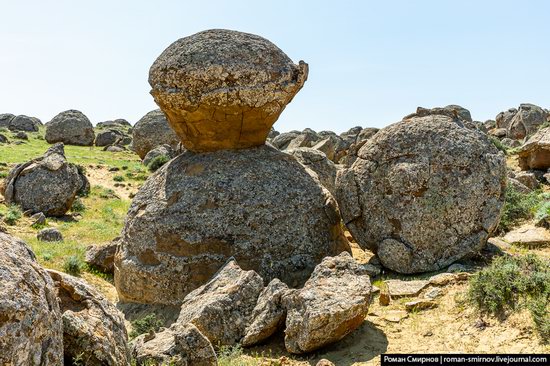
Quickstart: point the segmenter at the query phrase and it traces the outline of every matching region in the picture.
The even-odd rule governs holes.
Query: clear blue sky
[[[46,121],[62,110],[74,108],[83,111],[95,123],[106,119],[125,118],[133,123],[149,110],[156,108],[147,81],[149,67],[162,50],[178,38],[211,28],[226,28],[259,34],[274,42],[296,62],[302,59],[310,64],[310,79],[274,126],[281,131],[310,127],[316,130],[328,129],[340,132],[356,125],[381,127],[399,120],[418,106],[430,107],[451,104],[460,104],[471,110],[474,119],[483,120],[493,117],[500,111],[527,101],[550,109],[550,1],[457,0],[345,1],[210,1],[150,1],[0,0],[0,111],[36,116]]]

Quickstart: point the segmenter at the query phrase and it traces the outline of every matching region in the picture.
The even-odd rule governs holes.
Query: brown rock
[[[423,289],[429,285],[429,281],[425,280],[413,280],[409,281],[395,280],[388,280],[384,282],[388,287],[389,293],[392,298],[403,297],[417,296]]]
[[[85,262],[90,265],[97,268],[106,273],[114,273],[114,259],[118,245],[118,240],[116,239],[109,244],[103,245],[91,245],[86,248],[85,258]]]
[[[537,169],[545,170],[550,168],[550,127],[541,129],[528,139],[520,148],[518,155],[518,162],[522,170]]]
[[[227,30],[215,29],[201,32],[181,39],[173,43],[159,56],[150,69],[149,82],[152,88],[151,93],[187,149],[194,151],[211,151],[223,149],[246,148],[264,144],[272,126],[285,107],[302,87],[307,78],[308,68],[304,61],[296,65],[278,48],[266,39],[255,35]]]
[[[336,365],[332,362],[326,359],[322,359],[317,362],[316,366],[334,366]]]
[[[405,306],[406,310],[410,312],[415,311],[421,310],[430,309],[437,307],[437,303],[433,301],[425,299],[420,299],[405,303]]]
[[[529,225],[525,225],[508,233],[503,237],[505,241],[513,245],[531,248],[537,248],[550,246],[550,232],[542,227],[536,227]]]

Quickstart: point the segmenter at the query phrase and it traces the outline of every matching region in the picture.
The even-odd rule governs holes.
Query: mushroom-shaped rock
[[[235,257],[243,269],[257,271],[267,283],[274,278],[279,278],[290,286],[296,286],[304,283],[314,268],[325,256],[337,254],[350,248],[342,233],[338,207],[332,195],[291,156],[266,145],[257,148],[234,150],[224,150],[206,153],[185,152],[164,165],[144,183],[132,202],[121,237],[121,246],[115,257],[115,282],[121,300],[128,302],[153,303],[179,305],[186,294],[205,283],[230,257]]]
[[[60,310],[53,282],[46,272],[37,262],[34,254],[25,243],[9,235],[0,232],[0,287],[1,291],[0,304],[0,365],[24,366],[31,365],[63,365],[63,328]]]
[[[461,120],[443,115],[431,114],[423,117],[415,116],[382,129],[363,146],[355,163],[347,170],[340,173],[337,178],[337,195],[344,222],[359,244],[377,253],[384,266],[402,273],[412,273],[437,270],[483,247],[489,235],[497,226],[504,201],[504,191],[506,176],[504,156],[495,148],[486,135],[473,128],[466,127]]]
[[[133,140],[132,145],[135,152],[139,155],[141,159],[144,159],[147,153],[162,144],[169,144],[175,151],[180,141],[180,140],[168,123],[165,116],[159,109],[149,112],[136,123],[132,130],[132,136]]]
[[[230,30],[215,29],[205,31],[180,39],[172,44],[159,56],[150,69],[149,82],[152,88],[151,92],[156,102],[165,113],[172,127],[181,139],[184,146],[191,151],[200,152],[224,149],[247,148],[264,144],[272,126],[286,106],[301,88],[308,76],[308,65],[302,62],[296,66],[289,57],[271,42],[259,36]]]
[[[93,126],[87,117],[81,112],[77,110],[67,110],[56,115],[51,121],[46,124],[46,129],[45,138],[47,142],[52,144],[59,142],[69,145],[89,146],[93,145],[95,137]]]
[[[63,326],[63,343],[65,359],[72,359],[79,358],[87,365],[94,366],[109,366],[130,365],[130,351],[127,344],[127,334],[122,313],[100,293],[89,285],[83,280],[58,271],[47,270],[57,289],[61,307]]]
[[[42,212],[47,216],[60,216],[64,214],[70,209],[78,191],[82,185],[82,180],[76,167],[72,164],[68,163],[65,157],[63,143],[58,143],[49,148],[43,156],[17,166],[11,170],[6,179],[6,183],[3,194],[7,203],[18,203],[24,211],[29,210],[34,213]]]
[[[335,257],[327,257],[317,266],[311,276],[302,289],[293,292],[283,297],[283,305],[287,310],[285,337],[285,345],[287,350],[292,353],[304,353],[313,351],[331,343],[338,341],[350,333],[362,324],[367,314],[372,288],[369,276],[365,267],[354,260],[349,253],[343,253]]]
[[[522,145],[518,154],[519,157],[518,162],[522,170],[536,169],[545,170],[550,168],[550,127],[541,129],[526,141],[524,145]]]

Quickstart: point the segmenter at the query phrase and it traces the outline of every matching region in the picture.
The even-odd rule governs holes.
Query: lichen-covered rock
[[[237,344],[245,334],[246,328],[251,320],[251,316],[263,287],[263,280],[255,271],[243,271],[234,259],[230,259],[226,265],[207,283],[188,294],[183,301],[177,323],[182,324],[193,323],[213,344],[221,346]]]
[[[250,317],[251,321],[245,330],[245,335],[241,341],[242,346],[251,346],[259,343],[265,340],[275,333],[280,328],[284,325],[286,314],[286,310],[283,306],[282,301],[283,297],[291,292],[286,284],[282,282],[278,279],[274,279],[267,285],[258,298],[257,303]]]
[[[350,166],[357,160],[358,152],[366,142],[376,134],[380,130],[377,128],[363,128],[355,137],[355,138],[350,140],[350,138],[348,135],[348,141],[351,141],[345,156],[338,161],[346,166]]]
[[[56,115],[51,121],[46,124],[46,129],[45,138],[47,142],[51,144],[61,142],[68,145],[90,146],[94,144],[95,135],[92,124],[86,116],[82,112],[75,110],[67,110]]]
[[[275,147],[280,150],[285,150],[293,139],[295,139],[300,133],[297,131],[292,131],[288,132],[285,132],[278,135],[272,139],[271,144]]]
[[[540,126],[546,122],[548,114],[548,112],[538,106],[530,104],[521,104],[517,112],[511,120],[507,130],[507,137],[514,139],[522,139],[533,134],[538,130]]]
[[[517,113],[518,112],[516,108],[511,108],[506,111],[500,112],[495,118],[495,125],[491,127],[494,128],[503,129],[507,131],[510,125],[512,120]]]
[[[99,132],[98,133],[95,139],[95,146],[101,147],[106,146],[112,145],[116,143],[118,139],[124,137],[124,133],[116,129],[112,129],[108,130]]]
[[[132,355],[138,366],[166,365],[181,366],[215,366],[218,364],[216,355],[211,343],[198,329],[197,327],[190,323],[185,324],[175,323],[169,328],[161,332],[153,334],[145,334],[138,337],[133,341]]]
[[[342,138],[334,134],[335,135],[329,135],[325,137],[314,145],[311,147],[314,149],[322,152],[326,155],[328,159],[337,164],[341,158],[346,155],[346,150],[348,146],[343,140]]]
[[[522,170],[536,169],[545,170],[550,168],[550,127],[540,129],[540,130],[528,139],[520,148],[518,155],[518,159],[519,165]]]
[[[258,148],[201,153],[185,152],[164,165],[146,181],[133,200],[122,232],[121,246],[115,258],[115,282],[121,301],[178,305],[189,292],[205,283],[231,257],[235,257],[244,270],[254,269],[267,283],[276,277],[291,286],[298,286],[306,281],[314,267],[327,255],[335,255],[350,248],[341,230],[338,206],[330,193],[291,156],[266,145]]]
[[[30,117],[23,115],[19,115],[11,119],[7,127],[11,131],[37,132],[39,130],[39,126],[42,124],[38,118],[34,117]]]
[[[0,135],[0,143],[8,143],[9,141],[7,137],[5,135],[1,134]]]
[[[290,149],[285,151],[296,158],[296,160],[306,167],[312,170],[321,183],[331,194],[335,194],[335,183],[337,171],[336,165],[330,160],[327,157],[323,152],[313,149],[314,148],[300,147],[302,148]]]
[[[9,235],[0,232],[0,361],[0,365],[29,366],[57,366],[63,364],[63,336],[61,314],[53,282],[45,270],[40,267],[31,249],[23,242]]]
[[[127,334],[122,313],[100,293],[89,285],[83,280],[55,270],[47,270],[56,287],[61,307],[63,326],[63,345],[65,358],[70,360],[78,357],[85,365],[94,366],[118,366],[130,364],[130,353],[127,343]]]
[[[363,248],[368,248],[377,254],[384,266],[402,273],[412,273],[436,270],[481,249],[498,224],[504,200],[504,190],[506,179],[505,158],[493,145],[485,134],[464,125],[460,119],[436,114],[429,114],[424,117],[411,116],[406,120],[384,128],[368,141],[359,152],[358,160],[346,171],[339,173],[337,180],[337,194],[343,219],[354,238]]]
[[[283,304],[287,311],[285,338],[285,348],[292,353],[304,353],[313,351],[331,343],[338,341],[350,333],[362,324],[367,314],[372,289],[369,276],[364,267],[355,261],[349,253],[343,253],[335,257],[327,257],[317,266],[311,276],[302,289],[293,292],[283,297]]]
[[[118,242],[119,238],[118,238],[107,244],[103,245],[91,245],[86,248],[85,257],[85,262],[91,266],[97,268],[106,273],[114,273],[114,257],[116,253],[118,246]]]
[[[308,67],[302,60],[297,66],[274,44],[259,36],[230,30],[215,29],[205,31],[180,39],[172,44],[159,56],[150,69],[149,82],[152,88],[151,92],[156,102],[166,114],[171,125],[181,139],[187,149],[200,152],[224,149],[247,148],[264,144],[272,126],[286,106],[301,88],[307,79]]]
[[[101,128],[129,128],[132,126],[131,125],[127,120],[123,119],[117,119],[113,120],[110,120],[97,123],[96,127]]]
[[[177,149],[177,147],[180,142],[179,138],[169,124],[163,112],[158,109],[149,112],[136,123],[132,130],[132,145],[135,152],[143,159],[149,151],[160,145],[165,144],[170,145],[173,149]]]
[[[142,163],[146,166],[147,166],[156,158],[160,156],[166,156],[169,160],[176,156],[176,152],[175,151],[170,145],[166,144],[162,144],[149,151],[143,159]]]
[[[60,143],[49,148],[43,156],[17,166],[11,170],[6,179],[6,183],[2,193],[7,203],[15,203],[21,206],[23,212],[28,210],[33,213],[42,212],[47,216],[60,216],[65,214],[70,208],[82,184],[77,168],[72,164],[68,163],[64,154],[64,146]]]
[[[58,229],[54,228],[45,228],[40,231],[37,235],[37,239],[40,241],[47,242],[54,242],[63,241],[63,237],[61,232]]]
[[[10,113],[2,113],[4,114],[0,114],[0,128],[8,128],[9,124],[14,117],[16,116]]]

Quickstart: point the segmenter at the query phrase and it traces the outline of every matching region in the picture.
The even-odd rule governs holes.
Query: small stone
[[[444,286],[453,282],[457,279],[457,276],[451,273],[441,273],[431,277],[429,280],[429,283],[434,286]]]
[[[462,272],[466,272],[470,270],[468,267],[462,264],[456,263],[454,263],[447,268],[447,272],[453,273]]]
[[[106,273],[114,273],[114,258],[118,245],[117,238],[110,243],[105,245],[92,245],[87,247],[85,255],[85,262],[90,265],[97,268]]]
[[[46,216],[41,212],[39,212],[29,217],[32,222],[31,226],[38,226],[45,225],[46,221]]]
[[[407,318],[408,318],[409,314],[405,311],[401,310],[391,310],[382,315],[383,319],[389,322],[396,323],[398,323]]]
[[[326,359],[322,359],[317,362],[316,366],[334,366],[336,365],[332,362]]]
[[[391,297],[389,293],[386,291],[382,291],[379,296],[379,304],[383,306],[386,306],[390,305],[391,301]]]
[[[58,229],[52,228],[45,228],[47,229],[43,229],[37,234],[37,238],[39,241],[48,242],[58,242],[63,241],[63,237],[61,233]]]
[[[420,310],[431,309],[437,307],[437,303],[434,302],[430,300],[423,299],[420,299],[405,303],[405,307],[407,311],[411,312],[412,311],[416,311]]]
[[[550,232],[542,227],[537,227],[530,225],[525,225],[521,227],[510,232],[505,235],[503,239],[507,242],[513,245],[522,246],[520,247],[537,248],[546,247],[550,245]]]
[[[443,293],[441,289],[436,287],[428,290],[425,295],[425,298],[430,299],[434,299],[438,297],[442,296]]]
[[[385,282],[388,287],[390,296],[393,298],[402,297],[408,297],[417,296],[423,289],[429,285],[429,281],[425,280],[414,280],[410,281],[396,280],[387,280]]]

